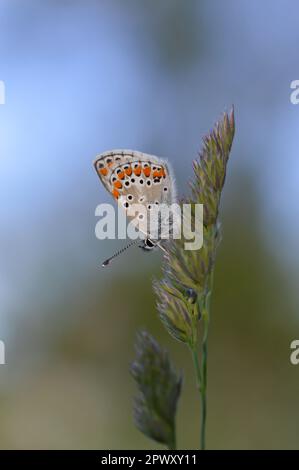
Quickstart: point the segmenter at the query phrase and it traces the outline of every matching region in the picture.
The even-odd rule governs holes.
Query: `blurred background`
[[[6,343],[6,365],[0,366],[0,445],[2,449],[119,449],[158,448],[134,428],[131,409],[134,386],[128,370],[133,357],[136,330],[146,328],[169,350],[179,369],[184,369],[184,390],[177,416],[179,449],[190,449],[198,447],[199,409],[188,350],[168,336],[157,316],[151,281],[161,275],[161,253],[143,254],[135,247],[106,270],[100,268],[101,261],[123,245],[124,241],[98,241],[95,236],[95,207],[101,202],[111,201],[90,164],[97,153],[113,148],[131,148],[169,158],[175,171],[179,195],[187,194],[192,162],[201,146],[201,138],[231,104],[235,104],[236,132],[222,202],[223,241],[217,259],[209,352],[209,378],[207,448],[230,449],[299,448],[299,368],[290,364],[290,341],[299,339],[298,294],[299,259],[298,178],[298,141],[299,107],[290,103],[290,82],[299,78],[298,54],[299,32],[296,0],[240,0],[87,0],[2,0],[0,7],[0,78],[6,85],[6,104],[0,106],[1,229],[0,234],[0,339]]]

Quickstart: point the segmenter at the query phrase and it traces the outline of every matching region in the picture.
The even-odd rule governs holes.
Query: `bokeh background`
[[[290,103],[290,82],[299,78],[298,51],[299,36],[297,0],[225,0],[50,0],[2,0],[0,6],[0,78],[6,84],[6,104],[0,106],[1,229],[0,234],[0,338],[6,342],[6,365],[0,366],[0,446],[4,449],[90,449],[146,449],[159,447],[135,430],[131,414],[134,385],[127,369],[134,356],[135,333],[144,326],[169,350],[179,369],[184,369],[184,390],[177,417],[179,447],[185,449],[198,447],[199,411],[190,358],[186,348],[169,337],[158,319],[150,280],[161,275],[161,253],[144,254],[134,248],[105,271],[98,267],[104,258],[123,245],[123,241],[97,241],[94,233],[96,204],[111,201],[90,165],[95,155],[110,148],[131,148],[167,157],[173,164],[180,196],[187,193],[193,162],[201,145],[201,139],[225,109],[234,104],[237,128],[221,208],[224,235],[217,262],[209,349],[208,448],[228,449],[299,448],[299,368],[290,364],[290,341],[299,338],[298,297],[299,254],[298,183],[298,141],[299,107]]]

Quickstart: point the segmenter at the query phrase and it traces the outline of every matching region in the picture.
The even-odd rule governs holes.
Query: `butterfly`
[[[148,225],[149,215],[153,216],[153,212],[158,214],[159,208],[163,205],[169,206],[176,202],[175,183],[172,171],[168,163],[164,160],[156,156],[132,150],[111,150],[103,153],[97,156],[93,163],[96,171],[102,183],[106,189],[112,196],[120,207],[126,211],[127,217],[137,228],[145,236],[140,246],[145,250],[151,250],[157,246],[166,251],[162,242],[164,226],[169,228],[169,220],[159,219],[159,231],[153,238],[147,229]],[[107,266],[111,260],[121,253],[135,242],[132,242],[103,263],[103,266]],[[129,211],[137,204],[141,211],[134,212],[134,218]]]

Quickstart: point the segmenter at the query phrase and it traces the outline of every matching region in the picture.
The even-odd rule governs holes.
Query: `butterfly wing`
[[[150,211],[155,210],[162,204],[171,205],[175,200],[175,193],[174,180],[169,165],[163,160],[155,156],[136,151],[126,150],[112,150],[99,155],[94,162],[95,168],[104,186],[124,209],[127,213],[128,220],[132,222],[138,229],[146,235],[148,235],[148,227]],[[132,206],[137,204],[141,208],[132,215]]]
[[[112,173],[116,167],[120,166],[125,163],[132,160],[134,152],[129,150],[112,150],[103,153],[97,156],[93,163],[96,171],[105,188],[112,194],[113,190],[113,186],[111,186],[111,177]]]

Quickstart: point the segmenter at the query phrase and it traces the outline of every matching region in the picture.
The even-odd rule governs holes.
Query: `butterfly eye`
[[[154,248],[155,244],[151,241],[152,240],[146,239],[144,242],[147,248],[150,249]]]

